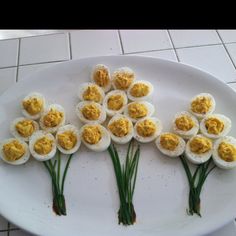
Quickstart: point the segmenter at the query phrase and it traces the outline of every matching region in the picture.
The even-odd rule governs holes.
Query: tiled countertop
[[[64,61],[93,56],[112,55],[141,55],[161,58],[192,65],[208,72],[212,74],[236,90],[236,30],[138,30],[74,30],[69,32],[47,35],[7,40],[0,40],[0,95],[9,87],[18,81],[25,80],[33,73],[45,68]],[[17,227],[9,223],[0,216],[0,236],[23,236],[30,235]],[[236,236],[236,227],[234,221],[219,230],[207,236]]]

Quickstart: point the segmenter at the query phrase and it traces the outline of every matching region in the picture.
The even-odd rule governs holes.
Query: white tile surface
[[[6,67],[13,66],[17,66],[18,54],[18,50],[19,40],[17,39],[13,39],[15,40],[6,40],[0,41],[0,67]]]
[[[123,45],[125,53],[138,52],[152,50],[168,49],[172,48],[172,45],[168,34],[166,30],[121,30],[120,32]]]
[[[228,43],[232,42],[236,42],[236,30],[218,30],[219,33],[223,41],[223,42]]]
[[[226,47],[235,65],[236,65],[236,43],[231,43],[233,44],[225,44]]]
[[[16,82],[16,67],[11,68],[1,69],[0,70],[0,95],[11,86]]]
[[[121,51],[121,47],[118,32],[117,30],[77,30],[79,31],[75,31],[71,32],[71,43],[72,55],[72,59],[74,59],[93,56],[112,55],[118,55],[122,53]]]
[[[221,80],[225,82],[236,81],[236,71],[226,51],[222,45],[217,45],[213,46],[209,46],[190,48],[177,49],[177,53],[181,62],[197,67],[215,76]]]
[[[21,40],[20,47],[20,65],[37,63],[55,61],[64,60],[68,60],[70,57],[69,43],[69,39],[68,34],[57,34],[42,36],[26,38],[22,38]]]
[[[57,64],[61,62],[53,62],[51,63],[39,64],[24,66],[19,66],[18,77],[18,81],[27,80],[29,76],[30,76],[35,73],[39,71],[47,68]]]
[[[151,57],[164,59],[173,61],[177,61],[176,55],[173,49],[169,49],[171,50],[156,51],[140,53],[137,53],[127,54],[127,56],[129,55],[146,56]]]
[[[6,218],[3,218],[0,214],[0,230],[6,230],[7,228],[7,224],[8,226],[7,220],[4,219]]]
[[[13,230],[15,231],[10,231],[9,236],[33,236],[33,235],[29,233],[22,230]]]
[[[216,31],[214,30],[170,30],[170,34],[175,48],[181,47],[198,46],[212,44],[217,44],[221,43],[221,41]]]

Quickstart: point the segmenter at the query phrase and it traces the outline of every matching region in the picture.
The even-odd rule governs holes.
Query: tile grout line
[[[174,44],[171,36],[169,30],[167,30],[168,35],[172,45],[174,51],[178,62],[180,62],[179,56],[178,56],[176,48],[175,49]]]
[[[72,51],[71,38],[71,34],[72,33],[68,32],[69,42],[69,46],[70,56],[70,60],[72,60]]]
[[[16,76],[16,82],[18,82],[19,67],[20,53],[21,39],[22,38],[19,38],[18,51],[17,65]]]
[[[10,236],[10,230],[9,232],[10,228],[10,223],[8,221],[7,230],[7,236]]]
[[[122,53],[124,56],[125,52],[124,54],[124,49],[122,40],[120,32],[120,30],[118,30],[118,34],[121,47]]]
[[[233,65],[236,71],[236,67],[232,58],[227,48],[224,43],[222,38],[219,33],[217,29],[216,31],[217,33],[219,38],[220,38],[221,41],[223,46],[227,53],[231,61],[231,62]]]

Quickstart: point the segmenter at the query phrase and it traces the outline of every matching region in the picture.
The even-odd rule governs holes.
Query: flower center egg
[[[85,91],[84,91],[83,95],[83,99],[87,101],[89,101],[100,102],[100,101],[102,97],[102,96],[98,88],[96,87],[98,86],[91,85],[90,86],[89,85]]]
[[[61,123],[63,117],[63,113],[58,111],[59,110],[54,109],[50,109],[50,110],[43,118],[43,122],[46,127],[55,127]]]
[[[233,145],[229,143],[224,142],[220,143],[220,144],[218,148],[218,153],[221,159],[222,159],[227,162],[231,162],[236,161],[236,147]]]
[[[179,137],[177,135],[169,133],[165,134],[162,134],[160,137],[160,143],[162,147],[168,150],[173,151],[176,149],[179,144],[180,140],[179,142]]]
[[[216,118],[208,118],[205,122],[205,126],[207,130],[207,131],[209,134],[213,134],[217,135],[223,131],[224,127],[224,122],[223,122],[220,120]]]
[[[146,96],[149,92],[149,86],[145,85],[147,84],[141,83],[137,83],[133,85],[130,91],[130,94],[134,97],[141,97]]]
[[[178,129],[184,131],[188,131],[193,128],[194,124],[194,122],[190,116],[184,115],[182,116],[181,116],[177,118],[176,117],[175,123]]]
[[[45,155],[51,152],[52,148],[53,140],[50,139],[46,137],[43,137],[39,139],[35,142],[34,147],[35,152],[41,155]]]
[[[104,68],[100,68],[102,69],[98,69],[95,73],[94,75],[94,79],[95,83],[101,87],[104,87],[108,85],[109,81],[109,76],[108,71]]]
[[[10,161],[15,161],[21,158],[25,153],[25,149],[24,147],[19,141],[15,140],[13,141],[12,141],[8,143],[3,145],[3,151],[5,155],[7,160]]]
[[[85,142],[89,143],[90,144],[96,144],[101,140],[102,136],[102,134],[100,128],[97,126],[86,126],[83,131],[82,136]]]
[[[129,87],[133,81],[134,79],[134,74],[132,73],[124,72],[120,72],[116,74],[114,82],[117,89],[125,90],[129,88]]]
[[[77,138],[72,131],[67,131],[59,134],[58,135],[58,142],[63,149],[68,150],[73,149],[77,142]]]
[[[121,119],[118,119],[111,123],[108,127],[109,129],[115,136],[119,137],[123,137],[127,135],[130,131],[130,124],[129,120],[128,120],[124,118],[119,118]]]
[[[149,137],[153,135],[156,131],[156,127],[155,123],[150,120],[145,120],[143,121],[138,123],[137,128],[137,132],[140,136],[145,137]]]
[[[202,96],[197,98],[193,101],[192,100],[191,106],[191,110],[196,113],[202,114],[206,114],[208,112],[212,105],[211,99],[207,97]]]
[[[198,154],[202,154],[208,152],[212,147],[212,143],[210,139],[203,137],[197,137],[193,138],[190,142],[190,150],[194,153]]]
[[[121,109],[124,104],[124,99],[122,95],[118,94],[116,95],[111,95],[109,98],[107,103],[108,109],[112,110],[116,110],[116,111]]]
[[[22,120],[24,121],[19,121],[15,126],[16,129],[19,134],[23,137],[28,137],[32,135],[35,130],[35,128],[33,122],[34,121],[28,120]]]
[[[129,116],[135,119],[140,118],[147,116],[148,111],[147,107],[143,104],[139,103],[133,103],[128,106],[128,110]]]
[[[41,99],[37,98],[31,98],[27,100],[22,102],[24,109],[31,115],[35,115],[42,111],[43,105],[43,101]]]
[[[101,112],[99,108],[95,105],[97,104],[87,104],[89,105],[85,105],[82,109],[82,113],[85,118],[89,120],[97,120],[100,116]]]

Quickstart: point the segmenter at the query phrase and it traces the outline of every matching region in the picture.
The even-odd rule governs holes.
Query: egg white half
[[[14,138],[11,138],[3,140],[0,144],[0,155],[2,160],[7,163],[13,165],[20,165],[25,163],[29,160],[30,156],[30,152],[29,149],[28,144],[23,141],[22,139]],[[19,159],[15,161],[8,161],[3,151],[3,147],[4,145],[13,141],[16,140],[24,146],[25,152],[23,156]]]
[[[45,132],[45,131],[40,130],[36,132],[31,136],[31,137],[29,141],[29,149],[32,156],[38,161],[46,161],[53,158],[55,156],[56,152],[56,142],[54,136],[50,133]],[[46,136],[49,139],[53,141],[52,145],[52,149],[49,153],[45,155],[41,155],[37,153],[34,149],[34,145],[36,142],[38,140]]]
[[[219,154],[218,153],[218,149],[219,145],[223,142],[229,143],[235,146],[236,148],[236,139],[234,137],[230,136],[226,136],[219,139],[214,143],[213,154],[213,160],[216,165],[220,168],[225,169],[231,169],[236,167],[236,161],[231,162],[227,162],[220,158]]]
[[[21,108],[22,114],[26,117],[30,119],[35,120],[39,119],[44,111],[46,105],[46,101],[44,96],[40,93],[36,92],[32,92],[25,97],[24,98],[21,102]],[[38,114],[34,115],[29,114],[25,109],[23,106],[23,101],[26,101],[32,98],[37,98],[42,100],[43,102],[43,106],[42,110]]]
[[[106,113],[105,109],[101,104],[93,102],[87,101],[83,101],[79,103],[78,103],[76,107],[76,114],[81,122],[89,124],[91,123],[98,122],[100,124],[102,124],[106,119]],[[82,110],[85,105],[90,105],[88,104],[92,104],[96,105],[96,106],[100,111],[101,112],[99,118],[96,120],[90,120],[85,117],[84,116],[82,112]]]
[[[79,130],[74,125],[68,124],[69,125],[65,125],[59,128],[56,135],[56,143],[57,147],[59,150],[61,152],[65,154],[72,154],[76,152],[79,148],[81,144],[81,139],[79,134]],[[64,149],[58,142],[58,135],[67,131],[70,131],[76,136],[77,140],[76,144],[75,145],[72,149],[68,150]]]
[[[200,130],[203,135],[209,138],[213,139],[217,139],[221,137],[225,136],[230,132],[231,128],[231,120],[227,117],[225,115],[219,114],[209,114],[211,115],[207,115],[204,119],[203,118],[200,124]],[[216,118],[220,120],[224,123],[224,127],[222,131],[218,134],[212,134],[208,133],[208,132],[205,126],[205,121],[209,118]]]

